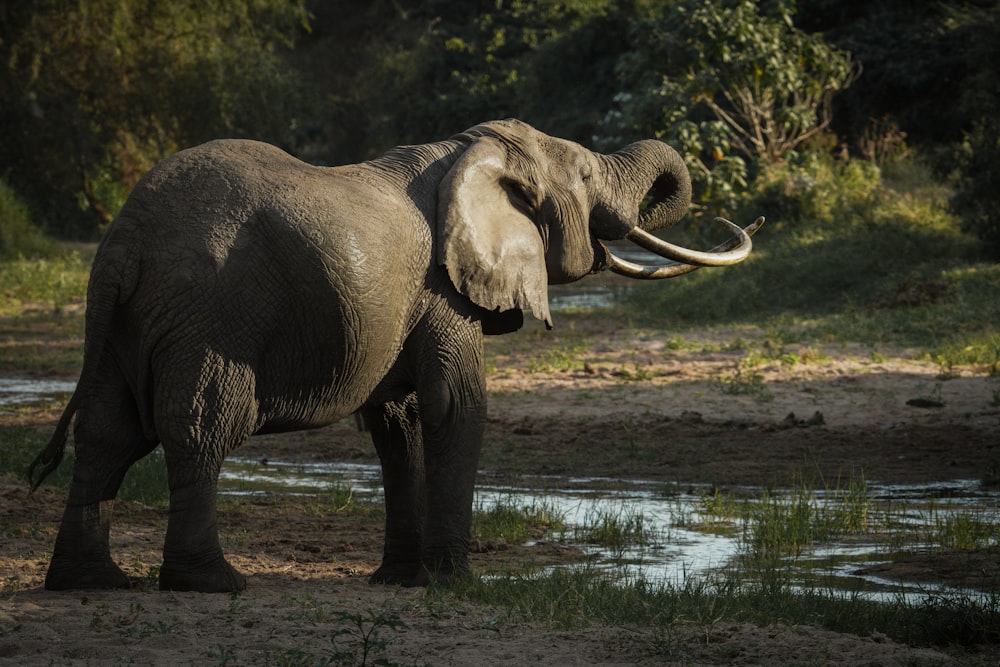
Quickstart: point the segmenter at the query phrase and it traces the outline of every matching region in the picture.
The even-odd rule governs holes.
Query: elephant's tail
[[[112,323],[117,305],[132,295],[137,281],[137,254],[128,244],[114,241],[108,242],[109,232],[99,248],[95,259],[87,294],[86,337],[83,365],[77,386],[58,422],[50,441],[29,466],[27,474],[31,492],[35,491],[45,478],[57,469],[63,458],[65,452],[69,427],[93,376],[96,372],[112,329]]]
[[[78,407],[80,392],[76,391],[70,399],[47,446],[39,453],[29,467],[27,473],[30,489],[33,493],[48,475],[57,469],[63,458],[67,442],[67,432],[73,416]],[[36,468],[40,467],[38,475],[36,479]]]

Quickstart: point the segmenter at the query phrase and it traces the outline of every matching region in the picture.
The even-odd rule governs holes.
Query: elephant
[[[306,164],[271,144],[227,138],[177,152],[152,168],[136,185],[99,243],[88,284],[83,365],[78,384],[46,445],[27,471],[32,490],[60,464],[72,424],[75,456],[70,488],[45,580],[46,589],[128,588],[131,581],[112,559],[109,548],[110,512],[129,466],[162,445],[169,486],[169,511],[159,575],[159,589],[230,593],[245,588],[246,578],[227,561],[219,544],[216,503],[217,481],[224,458],[250,435],[320,427],[358,414],[372,437],[382,468],[386,514],[383,559],[370,582],[417,586],[469,576],[468,549],[475,479],[486,417],[483,336],[519,330],[525,309],[552,328],[547,287],[608,269],[638,278],[664,278],[705,266],[726,266],[745,259],[762,218],[744,229],[718,217],[731,236],[725,244],[700,252],[661,241],[649,231],[678,221],[690,207],[691,185],[682,157],[661,141],[642,140],[605,155],[545,134],[520,121],[509,119],[482,123],[444,141],[396,148],[364,163],[329,167]],[[647,266],[623,260],[604,244],[627,237],[670,261]]]

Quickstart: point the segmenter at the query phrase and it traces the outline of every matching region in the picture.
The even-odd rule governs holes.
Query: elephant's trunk
[[[595,231],[606,238],[620,238],[636,227],[649,231],[674,224],[682,218],[689,208],[691,196],[691,183],[687,168],[679,154],[666,144],[653,140],[643,140],[631,144],[612,154],[603,157],[604,187],[594,212],[599,225],[604,228]]]
[[[730,240],[706,252],[687,249],[662,240],[647,232],[674,224],[682,218],[690,205],[691,185],[689,174],[682,158],[666,144],[653,140],[643,140],[629,145],[613,154],[603,157],[605,197],[600,198],[593,211],[592,228],[597,237],[607,239],[626,238],[647,250],[674,262],[666,265],[646,266],[626,261],[607,251],[608,266],[615,272],[635,278],[656,279],[680,275],[704,266],[725,266],[739,262],[747,257],[752,247],[750,237],[763,223],[765,219],[760,218],[744,229],[722,218],[715,219],[735,234]]]

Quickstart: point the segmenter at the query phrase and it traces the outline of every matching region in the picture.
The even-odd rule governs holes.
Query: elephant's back
[[[180,152],[154,168],[138,186],[107,235],[109,239],[129,239],[141,274],[135,294],[126,308],[131,330],[139,333],[138,359],[172,359],[203,342],[225,357],[253,366],[262,422],[281,428],[327,422],[355,409],[392,365],[418,313],[415,296],[422,288],[430,257],[430,236],[426,223],[417,222],[405,201],[378,188],[378,183],[352,177],[350,171],[313,167],[261,142],[224,140]]]

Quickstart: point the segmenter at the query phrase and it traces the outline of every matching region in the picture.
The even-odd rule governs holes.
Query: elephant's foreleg
[[[370,578],[371,583],[410,585],[421,570],[421,537],[423,528],[425,496],[424,466],[419,416],[415,393],[402,402],[396,402],[365,410],[363,415],[381,461],[386,509],[386,535],[382,564]]]
[[[133,463],[149,453],[157,443],[145,440],[130,394],[123,382],[117,384],[109,381],[98,396],[90,399],[78,414],[74,429],[75,455],[72,483],[45,581],[45,588],[52,590],[101,588],[128,588],[130,580],[112,559],[109,546],[109,531],[114,500],[126,472]]]
[[[423,543],[424,577],[445,583],[468,574],[468,546],[471,528],[474,487],[486,417],[486,402],[482,363],[481,334],[478,323],[473,322],[474,328],[456,327],[449,330],[460,350],[439,355],[428,367],[418,390],[423,437],[427,498]]]
[[[452,428],[453,437],[442,441],[428,440],[425,444],[425,459],[427,487],[427,517],[423,538],[423,576],[444,583],[468,574],[468,549],[471,528],[475,481],[485,420],[485,406],[465,409],[461,422]]]

